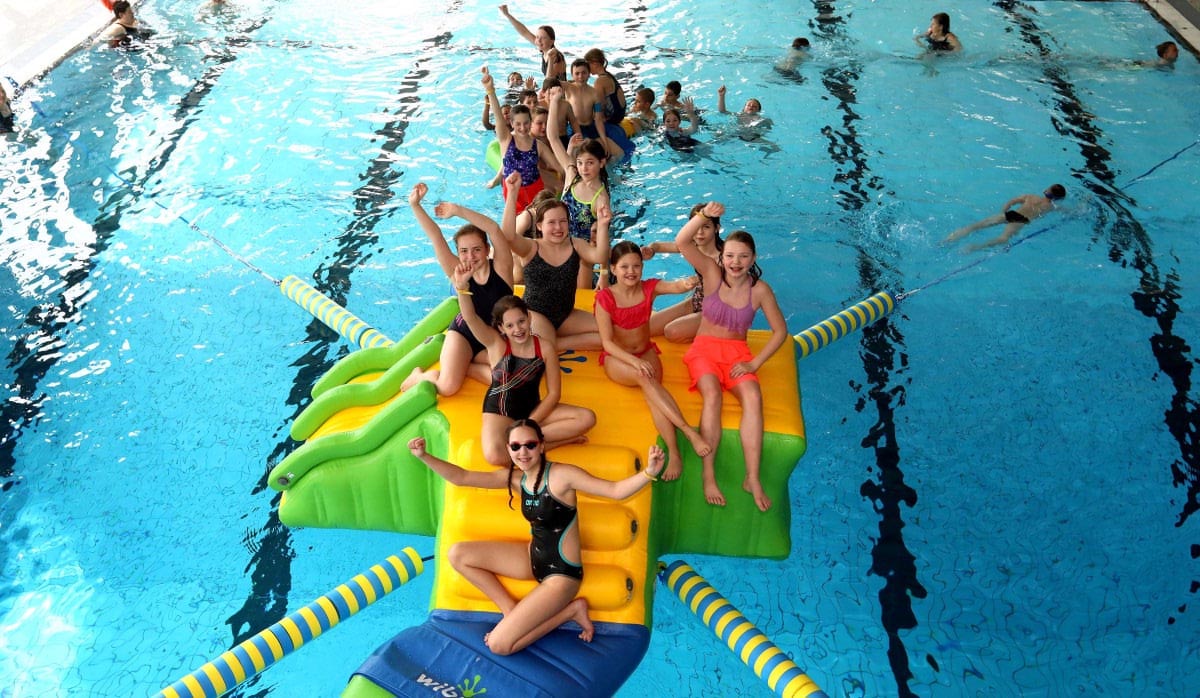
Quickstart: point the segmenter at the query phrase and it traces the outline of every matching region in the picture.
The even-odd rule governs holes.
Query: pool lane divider
[[[676,561],[664,566],[660,563],[659,579],[745,664],[777,694],[786,698],[829,698],[781,649],[772,642],[710,584],[683,561]]]
[[[390,556],[305,606],[236,646],[160,691],[155,698],[216,698],[228,692],[334,626],[421,574],[425,563],[412,547],[406,547],[397,555]]]
[[[882,291],[793,336],[803,358],[850,333],[891,313],[899,301],[886,291]]]
[[[349,341],[358,345],[362,348],[385,347],[394,344],[392,340],[371,326],[310,285],[293,275],[288,275],[279,282],[280,291],[286,296],[327,326]]]

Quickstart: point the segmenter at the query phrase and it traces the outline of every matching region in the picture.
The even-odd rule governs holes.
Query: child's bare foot
[[[668,462],[661,477],[665,481],[672,481],[678,479],[682,473],[682,459],[677,449],[670,449],[668,455]]]
[[[726,506],[726,501],[721,490],[716,483],[714,478],[705,475],[704,480],[704,487],[705,497],[708,503],[717,506]]]
[[[423,371],[419,366],[414,368],[407,378],[402,382],[401,389],[402,392],[410,389],[420,382],[424,381],[435,382],[439,376],[438,370]]]
[[[758,508],[764,512],[768,510],[772,504],[771,500],[764,492],[759,481],[750,479],[748,476],[743,483],[743,489],[752,495]]]
[[[570,618],[581,626],[582,631],[579,635],[580,639],[586,642],[591,642],[594,635],[594,626],[588,615],[588,605],[586,599],[582,598],[577,598],[571,602],[573,612]]]
[[[688,428],[683,430],[684,435],[688,439],[697,455],[702,458],[712,452],[711,446],[704,440],[700,433],[692,429]]]

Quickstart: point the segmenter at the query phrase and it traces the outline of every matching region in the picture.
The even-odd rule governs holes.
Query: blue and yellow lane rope
[[[828,698],[826,694],[777,646],[772,642],[737,609],[691,567],[682,561],[676,561],[660,568],[659,579],[760,678],[764,680],[772,691],[786,698]]]
[[[217,698],[336,625],[422,573],[424,569],[424,561],[410,546],[397,555],[392,555],[300,609],[222,654],[159,692],[155,698]]]

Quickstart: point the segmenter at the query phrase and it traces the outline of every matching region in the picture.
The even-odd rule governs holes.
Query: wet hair
[[[666,90],[672,91],[678,96],[682,93],[682,87],[679,81],[672,80],[668,82],[665,86]]]
[[[539,443],[544,443],[545,439],[542,429],[536,421],[531,419],[521,419],[513,422],[505,431],[506,446],[512,432],[519,428],[531,428],[535,433]],[[515,468],[515,464],[510,457],[509,462],[509,473],[507,490],[509,495],[508,506],[512,509],[513,492],[511,484]],[[536,480],[532,489],[536,492],[540,487],[540,483],[545,471],[546,460],[544,452],[540,453],[541,462]]]
[[[547,108],[539,105],[532,110],[532,114],[535,118],[540,115],[543,115],[548,117],[549,111]]]
[[[608,63],[605,55],[601,49],[594,48],[587,51],[584,55],[584,60],[589,64],[593,62],[601,63],[605,67],[607,67]]]
[[[551,26],[547,25],[542,25],[538,27],[538,29],[545,32],[552,42],[556,41],[556,35],[554,30]]]
[[[519,93],[518,97],[518,101],[521,102],[530,97],[534,98],[535,102],[539,96],[535,90],[524,89]]]
[[[601,161],[606,160],[609,155],[603,144],[597,139],[586,139],[579,150],[575,155],[576,158],[583,153],[589,154]],[[599,178],[607,189],[609,185],[606,166],[602,166],[600,170],[600,174]]]
[[[503,325],[503,318],[506,312],[513,309],[519,309],[528,315],[530,311],[527,305],[523,299],[514,295],[508,295],[499,299],[493,307],[492,314],[492,326],[498,330]]]
[[[610,269],[616,265],[620,258],[626,255],[632,254],[637,256],[640,261],[641,257],[641,247],[636,243],[630,240],[623,240],[612,247],[609,261]]]
[[[949,14],[944,12],[933,14],[932,19],[936,20],[942,27],[943,32],[950,32],[950,26],[951,22]]]
[[[801,50],[810,48],[810,43],[808,39],[803,37],[798,37],[793,40],[791,45],[792,49],[797,50]]]
[[[655,99],[655,94],[652,89],[643,87],[635,91],[636,96],[652,104]]]
[[[127,11],[131,9],[131,3],[127,0],[115,0],[112,5],[112,10],[114,14],[114,17],[118,18]]]
[[[759,111],[761,112],[763,108],[762,105],[761,101],[756,98],[750,98],[747,103],[751,102],[755,103],[757,106]]]
[[[1177,48],[1175,43],[1172,41],[1168,41],[1161,43],[1156,46],[1156,53],[1160,58],[1164,58],[1166,53],[1170,48],[1175,47]]]
[[[679,110],[672,107],[668,107],[663,110],[663,120],[665,124],[667,115],[673,115],[682,122],[682,116]]]
[[[1063,185],[1056,183],[1047,188],[1045,192],[1044,192],[1047,197],[1053,200],[1063,199],[1066,195],[1066,191]]]
[[[590,75],[590,67],[585,59],[577,59],[571,63],[571,73],[573,73],[576,67],[583,67],[588,68]]]
[[[747,245],[755,256],[757,255],[756,248],[752,235],[748,232],[744,230],[738,230],[729,235],[725,242],[738,242]],[[762,271],[756,260],[750,268],[748,273],[751,279],[751,286],[755,285],[762,276]],[[722,263],[722,283],[729,285],[725,278],[725,270]],[[723,252],[724,246],[721,247]]]
[[[532,119],[532,114],[530,109],[525,104],[518,104],[511,107],[510,113],[510,117],[515,117],[523,114]]]
[[[567,212],[569,217],[569,210],[564,202],[556,198],[550,198],[534,210],[534,227],[537,235],[541,232],[539,227],[542,223],[548,211],[555,209],[560,208]]]
[[[524,210],[530,212],[531,218],[540,221],[539,212],[541,208],[551,201],[558,201],[556,192],[544,188],[537,193]],[[536,239],[541,237],[540,231],[536,229],[536,225],[531,224],[529,228],[523,232],[524,236],[531,239]]]
[[[470,224],[466,224],[457,230],[453,236],[453,240],[456,247],[460,244],[461,238],[476,235],[482,239],[485,249],[490,249],[490,244],[486,232],[474,225]]]

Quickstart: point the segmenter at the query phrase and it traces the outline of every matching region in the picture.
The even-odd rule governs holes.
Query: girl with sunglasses
[[[576,492],[617,500],[628,498],[656,479],[664,466],[664,452],[656,445],[651,445],[644,470],[615,482],[595,477],[576,465],[549,462],[545,457],[546,439],[537,421],[526,419],[512,423],[504,433],[510,463],[508,470],[470,471],[427,453],[425,439],[418,437],[407,443],[411,453],[452,485],[508,490],[510,508],[515,487],[519,488],[521,512],[531,525],[532,541],[465,541],[454,544],[448,553],[451,566],[495,603],[503,617],[483,640],[495,654],[506,655],[520,651],[567,621],[575,621],[581,628],[580,639],[590,643],[594,630],[585,598],[577,598],[583,575]],[[521,600],[512,599],[499,577],[522,580],[536,579],[538,586]]]

